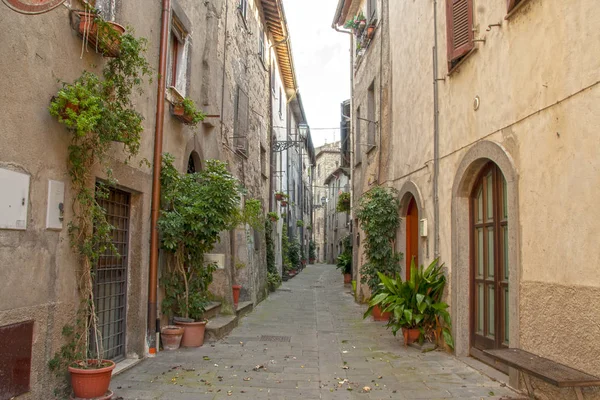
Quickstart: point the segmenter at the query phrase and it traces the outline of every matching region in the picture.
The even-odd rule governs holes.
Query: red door
[[[415,266],[418,266],[419,259],[418,258],[418,242],[419,238],[418,229],[418,223],[419,219],[418,214],[418,209],[414,197],[412,197],[409,203],[407,212],[406,221],[406,280],[410,279],[410,271],[411,261],[414,259]]]

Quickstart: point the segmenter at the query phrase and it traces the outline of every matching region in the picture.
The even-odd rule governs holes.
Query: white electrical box
[[[219,270],[220,269],[224,269],[225,267],[225,254],[205,254],[204,256],[204,260],[205,264],[216,264]]]
[[[428,233],[427,232],[427,219],[421,219],[419,222],[419,236],[422,237],[427,237]]]
[[[64,182],[52,180],[49,180],[48,189],[48,193],[46,227],[48,229],[54,229],[59,230],[63,228],[64,200]]]
[[[28,197],[29,193],[30,176],[26,174],[2,168],[0,168],[0,229],[8,229],[25,230],[27,226]]]

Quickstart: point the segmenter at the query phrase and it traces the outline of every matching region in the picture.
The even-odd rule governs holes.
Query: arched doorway
[[[197,152],[196,151],[192,151],[188,159],[187,168],[187,173],[190,174],[198,172],[200,172],[201,168],[201,163],[200,158]]]
[[[471,353],[477,357],[481,357],[482,350],[508,347],[510,319],[509,314],[509,249],[507,185],[506,180],[500,169],[495,163],[490,161],[484,165],[475,181],[470,198],[470,267]]]
[[[411,263],[414,259],[414,263],[417,267],[419,264],[418,250],[419,246],[419,235],[418,231],[419,217],[418,208],[414,197],[412,195],[408,204],[406,218],[406,253],[405,257],[406,263],[406,280],[410,279],[410,271]]]

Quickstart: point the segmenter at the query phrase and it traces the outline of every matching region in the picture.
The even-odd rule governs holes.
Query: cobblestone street
[[[435,351],[423,353],[413,348],[404,348],[401,338],[396,338],[385,328],[385,324],[362,319],[363,307],[355,303],[347,289],[343,287],[342,278],[334,266],[317,265],[308,267],[255,308],[228,337],[216,343],[206,343],[198,349],[183,349],[173,352],[161,352],[155,359],[147,359],[133,368],[113,378],[111,385],[117,399],[224,399],[228,398],[279,399],[429,399],[449,398],[478,399],[484,398],[506,399],[519,397],[516,393],[472,368],[460,360],[446,353]]]

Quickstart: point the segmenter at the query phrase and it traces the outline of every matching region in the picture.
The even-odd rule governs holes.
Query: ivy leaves
[[[396,233],[400,223],[398,212],[399,206],[396,190],[380,187],[375,187],[360,198],[357,214],[361,224],[361,228],[365,233],[365,252],[369,261],[361,267],[361,283],[367,283],[373,294],[377,291],[380,279],[376,273],[380,272],[384,275],[392,277],[399,272],[399,264],[402,258],[402,254],[395,251],[394,244]]]

